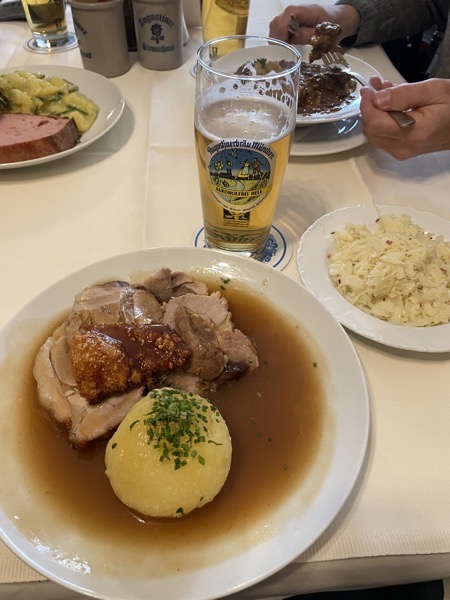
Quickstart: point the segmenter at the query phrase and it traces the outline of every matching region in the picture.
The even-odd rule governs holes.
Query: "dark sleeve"
[[[441,29],[445,29],[449,13],[450,0],[338,0],[336,4],[345,4],[354,6],[361,15],[361,22],[357,37],[351,41],[356,45],[373,42],[383,42],[398,39],[424,31],[435,25]]]

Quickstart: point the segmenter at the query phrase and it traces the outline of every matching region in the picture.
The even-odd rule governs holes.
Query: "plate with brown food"
[[[360,94],[361,84],[343,72],[325,67],[318,56],[316,49],[310,45],[296,46],[302,58],[300,69],[298,103],[296,121],[297,126],[312,125],[331,122],[358,116],[360,112]],[[237,74],[250,76],[267,74],[273,71],[278,72],[286,66],[287,62],[279,59],[278,53],[272,52],[270,46],[264,48],[262,57],[260,47],[248,46],[221,57],[215,64],[219,67]],[[352,70],[360,75],[367,81],[373,76],[381,77],[379,72],[366,62],[353,56],[346,54],[346,58]]]
[[[370,426],[368,392],[358,357],[344,329],[302,285],[266,264],[213,250],[196,248],[147,249],[107,259],[64,277],[32,300],[0,331],[0,371],[3,412],[9,416],[0,423],[1,476],[0,503],[0,535],[3,542],[35,571],[66,588],[98,598],[121,600],[156,598],[191,600],[220,598],[258,583],[286,566],[322,535],[346,502],[363,466]]]
[[[379,205],[359,205],[339,209],[318,219],[302,236],[297,253],[297,263],[301,280],[315,296],[344,326],[358,334],[384,345],[411,351],[437,353],[450,351],[450,221],[439,215],[405,206]]]
[[[341,119],[353,117],[359,115],[359,104],[360,100],[359,91],[361,84],[348,74],[336,66],[326,66],[321,62],[327,53],[334,52],[344,55],[344,49],[338,44],[342,29],[338,24],[330,22],[324,22],[317,25],[308,46],[299,47],[302,59],[299,88],[297,125],[307,125],[330,122]],[[366,80],[375,75],[380,74],[366,63],[350,56],[346,58],[351,70]],[[294,34],[300,27],[295,17],[291,16],[290,32]]]
[[[353,117],[360,115],[360,94],[361,84],[343,72],[334,72],[320,62],[309,63],[310,47],[299,47],[301,53],[304,58],[301,68],[298,102],[297,125],[301,126],[326,123]],[[352,70],[358,73],[367,81],[373,76],[381,77],[380,73],[373,67],[364,61],[346,53],[346,58]]]
[[[107,133],[118,121],[124,109],[124,101],[116,85],[100,74],[73,67],[38,65],[30,65],[25,68],[13,67],[0,70],[0,169],[9,169],[36,165],[62,158],[84,149]]]

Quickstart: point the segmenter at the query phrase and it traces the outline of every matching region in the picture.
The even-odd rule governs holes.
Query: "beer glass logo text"
[[[207,152],[210,157],[207,167],[207,178],[209,188],[215,200],[225,209],[233,213],[247,213],[255,208],[265,199],[272,189],[272,174],[275,166],[276,154],[272,148],[260,142],[236,139],[224,140],[210,144],[207,148]]]

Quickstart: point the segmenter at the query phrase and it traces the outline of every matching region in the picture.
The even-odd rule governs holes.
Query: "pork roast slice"
[[[248,370],[252,370],[258,366],[258,355],[255,347],[248,337],[239,330],[235,329],[232,331],[222,331],[218,333],[218,342],[221,349],[225,355],[226,359],[224,370],[224,376],[228,379],[234,379],[244,373]]]
[[[161,302],[168,301],[172,296],[172,288],[171,279],[172,271],[168,268],[161,268],[161,269],[147,278],[144,282],[144,286],[155,295],[156,298]]]
[[[166,304],[163,319],[180,337],[190,350],[190,355],[181,370],[197,376],[205,382],[212,382],[208,385],[200,385],[203,389],[217,389],[218,384],[240,377],[244,372],[258,367],[258,355],[253,343],[241,332],[234,327],[227,299],[218,292],[214,292],[206,296],[189,293],[179,297],[173,298]],[[198,381],[191,385],[199,385]]]
[[[201,295],[190,293],[172,299],[165,305],[163,321],[172,327],[176,333],[182,337],[181,332],[176,330],[175,315],[178,307],[183,306],[195,313],[212,321],[216,330],[233,330],[233,325],[231,315],[229,311],[228,301],[218,292],[214,292],[209,295]]]
[[[45,157],[70,149],[75,146],[80,136],[74,121],[70,119],[61,117],[20,114],[9,114],[0,114],[0,163],[11,163]]]
[[[75,380],[70,353],[71,344],[75,335],[83,325],[143,324],[160,322],[163,312],[162,307],[151,292],[142,286],[134,286],[122,281],[113,281],[86,288],[76,295],[71,312],[66,320],[43,345],[37,356],[34,367],[34,375],[37,382],[39,402],[53,417],[67,429],[71,444],[78,448],[93,440],[109,435],[120,423],[133,404],[143,396],[145,386],[139,385],[120,393],[116,393],[91,406],[88,400],[82,396]]]
[[[188,373],[193,374],[206,381],[212,381],[218,377],[222,372],[225,366],[225,357],[219,344],[214,324],[211,320],[192,311],[182,304],[177,306],[174,315],[174,325],[173,329],[177,332],[190,351],[189,357],[182,369]]]
[[[198,281],[189,275],[183,272],[172,272],[172,295],[176,297],[191,293],[199,295],[208,295],[209,291],[207,286],[204,282]]]
[[[129,324],[138,323],[161,322],[163,310],[160,304],[151,291],[141,286],[133,286],[123,281],[112,281],[104,284],[100,284],[89,287],[76,295],[70,316],[67,331],[68,338],[70,342],[75,332],[84,324],[93,325],[98,325],[122,323]]]
[[[205,283],[195,280],[192,276],[180,271],[171,272],[171,269],[163,267],[158,271],[147,278],[144,282],[144,286],[154,294],[159,301],[164,302],[168,301],[172,298],[189,293],[208,295],[208,288]]]
[[[144,390],[143,386],[109,397],[99,404],[91,405],[80,394],[76,386],[72,371],[69,346],[67,341],[66,330],[67,322],[64,322],[46,341],[38,352],[34,366],[33,373],[37,383],[38,396],[40,404],[67,430],[70,443],[75,448],[79,448],[96,439],[109,435],[121,422],[131,407],[142,397]]]

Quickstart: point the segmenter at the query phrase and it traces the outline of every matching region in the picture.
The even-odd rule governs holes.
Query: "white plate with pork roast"
[[[195,600],[219,598],[252,586],[285,567],[320,537],[343,507],[356,483],[365,458],[370,423],[368,393],[358,357],[344,329],[305,288],[284,274],[256,261],[212,250],[195,248],[147,249],[107,259],[68,275],[34,298],[0,331],[0,374],[3,418],[0,422],[0,538],[21,559],[45,577],[73,591],[108,600],[145,600],[150,597],[168,600]],[[115,449],[108,439],[118,422],[114,410],[136,401],[154,386],[188,387],[194,383],[219,411],[228,426],[232,444],[231,467],[222,489],[209,503],[181,517],[149,518],[126,507],[126,500],[115,495],[105,472],[105,446]],[[117,339],[115,330],[140,331],[167,323],[189,351],[157,369],[148,378],[134,378],[111,397],[107,391],[88,403],[82,393],[83,369],[93,367],[89,360],[80,366],[71,354],[75,337],[82,346],[95,331],[109,343]],[[207,356],[198,355],[197,334],[208,340]],[[139,490],[142,476],[128,482],[126,487]],[[113,377],[107,377],[107,386],[115,385]],[[132,352],[125,342],[121,351]],[[101,419],[109,420],[110,432]]]
[[[0,155],[15,152],[14,160],[0,160],[0,169],[8,169],[32,166],[62,158],[84,149],[102,137],[117,123],[123,112],[125,104],[120,92],[115,84],[108,79],[94,72],[74,67],[42,65],[28,65],[24,67],[11,67],[0,70],[0,76],[18,71],[35,74],[49,78],[57,77],[72,83],[79,88],[79,93],[98,106],[98,113],[92,125],[88,130],[77,135],[77,140],[60,124],[64,115],[58,116],[41,117],[41,123],[36,115],[11,115],[4,106],[0,112],[0,119],[4,118],[4,126],[0,125],[0,136],[5,136],[0,142]],[[46,128],[45,134],[39,135],[36,131]],[[78,114],[83,115],[83,106]]]

